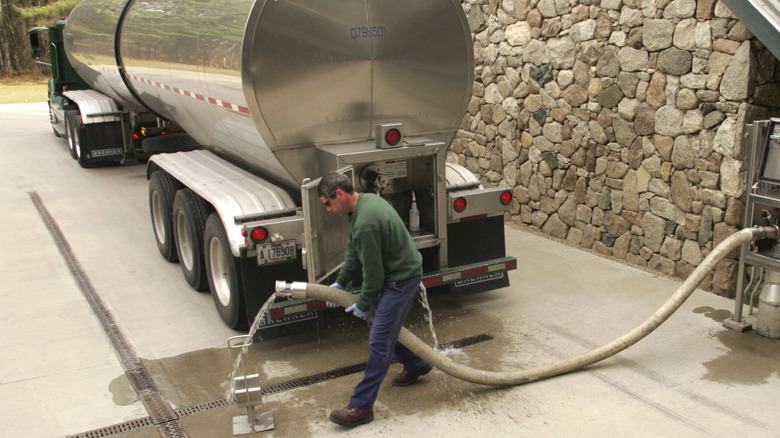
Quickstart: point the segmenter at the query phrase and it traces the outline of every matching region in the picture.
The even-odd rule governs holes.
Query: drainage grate
[[[146,417],[98,429],[66,437],[69,438],[99,438],[108,437],[136,430],[146,428],[152,426],[151,418]]]
[[[180,418],[186,416],[193,415],[202,412],[210,410],[215,409],[231,406],[231,403],[226,400],[228,399],[221,399],[213,401],[187,407],[180,408],[175,411],[176,415]]]
[[[447,343],[442,344],[438,345],[440,350],[448,348],[460,348],[482,342],[487,341],[494,339],[492,335],[486,334],[481,334],[470,337],[464,338]]]
[[[188,436],[178,421],[172,421],[157,425],[159,431],[163,438],[188,438]]]
[[[364,371],[367,363],[362,363],[354,365],[336,369],[329,371],[273,385],[262,388],[262,395],[277,393],[296,388],[310,385],[341,377]]]
[[[364,371],[367,363],[361,363],[309,376],[280,383],[262,388],[262,395],[271,394],[314,384]],[[478,335],[453,341],[448,343],[440,344],[439,349],[454,348],[459,348],[494,339],[491,335],[487,334]]]

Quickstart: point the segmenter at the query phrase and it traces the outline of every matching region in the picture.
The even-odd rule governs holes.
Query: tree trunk
[[[7,77],[31,73],[39,71],[36,61],[31,58],[29,40],[27,36],[27,30],[36,25],[35,20],[24,18],[14,7],[27,8],[33,6],[41,6],[54,2],[49,0],[0,0],[0,77]],[[46,20],[44,17],[37,20]]]
[[[14,31],[11,19],[14,12],[9,3],[14,0],[0,0],[0,76],[12,76],[16,74],[14,47],[15,43]]]

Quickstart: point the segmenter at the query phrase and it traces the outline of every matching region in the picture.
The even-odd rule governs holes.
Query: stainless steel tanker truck
[[[272,292],[275,280],[330,282],[343,261],[348,229],[347,220],[327,213],[315,193],[319,178],[334,170],[349,174],[359,192],[376,192],[388,200],[406,221],[415,204],[420,219],[410,222],[410,232],[424,259],[424,284],[448,289],[456,294],[469,294],[508,286],[507,271],[516,268],[516,259],[505,254],[503,214],[512,206],[512,191],[505,188],[485,188],[468,169],[445,160],[472,95],[473,59],[471,34],[459,0],[83,0],[65,22],[48,28],[54,75],[49,95],[54,132],[67,138],[74,156],[86,167],[105,161],[148,157],[149,203],[154,234],[160,252],[167,261],[179,261],[185,278],[195,290],[210,290],[221,318],[232,328],[244,328]],[[285,332],[316,320],[325,309],[321,301],[275,302],[262,325]],[[32,29],[31,40],[39,50],[41,29]],[[72,65],[76,78],[66,74]]]

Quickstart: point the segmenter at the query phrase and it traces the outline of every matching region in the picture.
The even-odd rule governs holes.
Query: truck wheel
[[[81,124],[78,110],[67,110],[65,113],[65,134],[68,144],[71,157],[77,160],[76,143],[76,138],[78,134],[78,130],[77,126]]]
[[[85,129],[78,111],[72,110],[67,112],[70,117],[69,121],[68,140],[71,156],[76,159],[82,168],[91,168],[95,166],[91,159],[87,157],[91,154],[91,150],[85,142],[84,133]]]
[[[163,258],[170,262],[174,262],[178,261],[177,251],[174,242],[174,238],[172,220],[172,206],[177,187],[176,181],[168,174],[162,171],[157,171],[152,174],[149,185],[149,201],[151,218],[156,241],[159,251]]]
[[[64,135],[58,131],[56,127],[58,122],[51,108],[51,102],[49,102],[48,105],[49,110],[50,122],[51,123],[53,132],[56,137],[63,137]]]
[[[175,236],[176,250],[183,274],[188,283],[197,291],[208,291],[208,281],[205,271],[203,244],[203,238],[205,223],[208,213],[204,201],[190,189],[185,188],[177,191],[174,198],[172,214],[173,234]]]
[[[216,308],[223,321],[231,328],[238,330],[246,328],[247,322],[243,288],[239,275],[240,269],[238,259],[232,255],[227,237],[218,214],[213,212],[207,219],[204,234],[205,259],[209,285]]]

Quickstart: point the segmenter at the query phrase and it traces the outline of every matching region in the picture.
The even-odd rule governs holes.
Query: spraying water
[[[244,376],[248,375],[245,368],[243,361],[244,356],[248,353],[249,346],[252,345],[255,333],[259,329],[261,320],[266,314],[268,309],[275,299],[276,295],[272,294],[258,312],[251,326],[248,334],[230,338],[227,345],[231,348],[235,348],[242,347],[239,353],[230,376],[230,384],[229,391],[225,398],[232,403],[236,403],[235,390],[236,392],[236,379],[239,369],[242,369]],[[241,339],[245,342],[236,346],[231,344],[231,340]]]
[[[425,318],[431,331],[433,339],[433,349],[438,350],[439,348],[439,344],[437,336],[433,322],[433,317],[431,308],[429,304],[427,295],[427,291],[424,285],[420,282],[420,301],[426,311]]]

